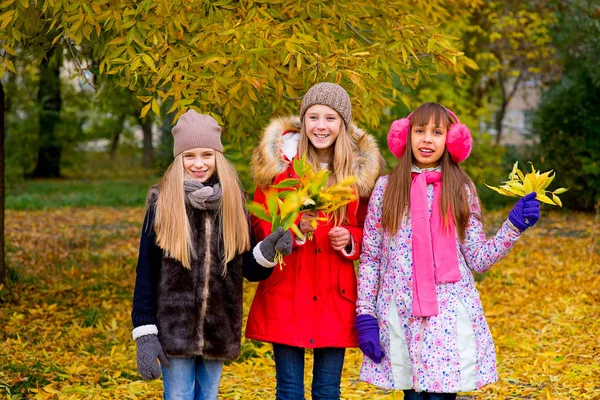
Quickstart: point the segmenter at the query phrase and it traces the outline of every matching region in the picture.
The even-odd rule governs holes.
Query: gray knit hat
[[[223,153],[223,148],[220,137],[221,133],[221,128],[218,124],[215,119],[208,115],[200,114],[193,110],[189,110],[181,116],[172,130],[174,141],[173,153],[174,157],[187,150],[195,148],[210,148]]]
[[[307,109],[314,105],[320,104],[328,106],[337,111],[344,121],[347,129],[350,125],[352,120],[352,114],[350,98],[345,89],[334,83],[324,82],[312,86],[306,93],[303,98],[300,109],[300,117],[302,121],[307,110]]]

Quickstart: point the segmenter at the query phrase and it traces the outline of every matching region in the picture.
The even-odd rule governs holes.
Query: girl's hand
[[[329,231],[330,241],[332,246],[334,250],[340,251],[350,244],[351,236],[349,232],[346,228],[340,227],[334,227]]]
[[[508,218],[514,226],[522,232],[537,223],[540,218],[540,202],[535,198],[537,193],[530,193],[520,199],[519,199],[509,214]]]
[[[309,232],[313,232],[316,230],[315,229],[312,225],[313,221],[317,218],[317,212],[315,211],[306,211],[301,214],[303,215],[302,216],[300,222],[298,226],[301,232],[302,231],[305,235]]]

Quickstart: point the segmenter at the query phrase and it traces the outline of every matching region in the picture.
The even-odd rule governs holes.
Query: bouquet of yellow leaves
[[[544,203],[555,205],[562,207],[562,203],[560,199],[557,195],[566,192],[568,188],[559,188],[553,191],[546,190],[556,175],[552,170],[542,173],[536,171],[531,161],[531,173],[524,174],[518,167],[518,160],[513,166],[511,173],[509,174],[508,181],[503,182],[499,187],[495,187],[485,184],[489,188],[503,195],[514,197],[522,197],[532,192],[536,192],[536,199]],[[547,195],[551,195],[551,198]]]
[[[300,230],[295,222],[301,212],[312,210],[330,213],[343,206],[348,204],[356,199],[354,188],[355,177],[351,176],[332,186],[326,187],[326,185],[331,171],[323,169],[315,173],[304,156],[300,159],[294,159],[293,168],[298,177],[285,179],[275,185],[271,185],[265,192],[266,200],[266,206],[257,202],[251,202],[247,204],[248,211],[253,215],[272,224],[272,233],[280,227],[286,230],[291,229],[300,240],[306,240],[305,236]],[[312,222],[315,228],[318,220],[327,222],[328,218],[318,218]],[[282,254],[276,254],[275,262],[282,263]],[[307,239],[312,239],[311,231]],[[290,189],[281,191],[278,189]]]

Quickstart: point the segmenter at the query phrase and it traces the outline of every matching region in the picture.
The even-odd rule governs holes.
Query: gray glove
[[[263,255],[268,261],[273,262],[275,258],[276,251],[278,251],[285,256],[289,255],[292,251],[292,236],[290,231],[285,231],[280,226],[276,231],[272,233],[263,240],[260,245],[260,250]]]
[[[166,368],[170,365],[169,361],[165,354],[156,334],[148,334],[140,337],[136,339],[137,349],[137,353],[136,357],[138,370],[141,376],[146,380],[158,379],[161,375],[161,369],[158,363],[157,358]]]

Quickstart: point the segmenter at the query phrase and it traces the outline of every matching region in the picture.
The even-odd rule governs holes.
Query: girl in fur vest
[[[141,238],[132,311],[133,337],[137,344],[137,363],[140,374],[146,379],[157,379],[162,369],[165,399],[216,399],[224,360],[234,360],[240,352],[242,313],[242,277],[255,281],[268,278],[273,270],[276,249],[285,254],[291,253],[292,236],[280,230],[268,236],[255,246],[247,213],[244,209],[244,195],[234,168],[223,155],[223,149],[220,138],[221,129],[212,117],[188,111],[178,121],[173,129],[175,158],[158,185],[150,189],[146,206],[146,213]]]
[[[298,225],[303,233],[313,232],[313,239],[301,242],[294,236],[292,253],[284,259],[285,263],[282,268],[275,268],[271,276],[259,284],[251,307],[245,332],[246,337],[273,343],[277,385],[275,398],[283,400],[304,399],[304,363],[305,349],[314,349],[312,399],[340,399],[340,384],[345,348],[357,346],[355,325],[356,278],[353,261],[358,259],[367,200],[380,171],[382,160],[374,138],[357,128],[352,122],[350,98],[341,86],[331,83],[320,83],[310,89],[303,98],[299,117],[276,118],[266,129],[260,145],[254,152],[251,167],[257,188],[254,199],[259,202],[266,202],[264,189],[284,179],[297,176],[293,169],[293,159],[305,155],[315,171],[325,168],[331,171],[329,184],[335,184],[351,174],[357,177],[356,192],[361,199],[335,211],[332,215],[318,215],[329,218],[327,222],[319,221],[315,230],[311,224],[317,213],[304,213]],[[271,230],[270,223],[253,218],[254,234],[263,239]]]
[[[456,393],[471,391],[497,380],[496,361],[494,346],[471,270],[484,273],[508,253],[524,231],[538,221],[540,207],[534,193],[519,199],[497,234],[487,242],[482,226],[480,203],[473,183],[458,164],[467,158],[471,150],[472,139],[468,130],[451,111],[436,103],[425,103],[406,118],[393,122],[388,137],[389,148],[400,161],[389,175],[378,180],[370,200],[365,225],[358,280],[357,325],[359,346],[365,355],[360,379],[383,388],[404,390],[405,399],[456,399]]]

